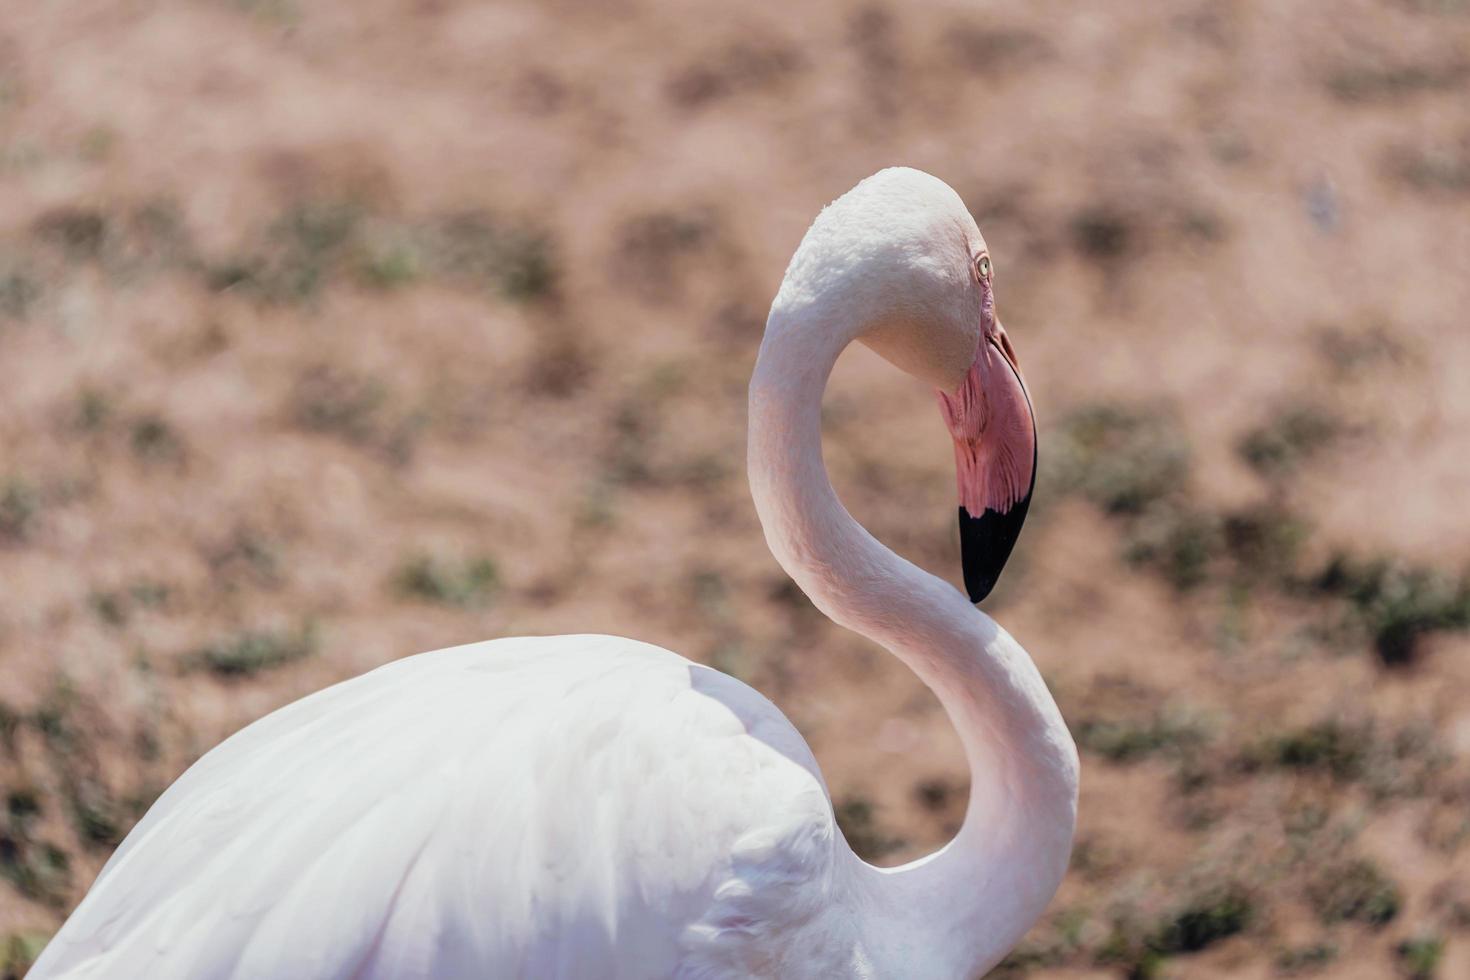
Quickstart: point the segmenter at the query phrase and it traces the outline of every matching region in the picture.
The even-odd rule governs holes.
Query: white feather
[[[409,657],[291,704],[229,738],[182,776],[142,819],[36,967],[36,977],[264,978],[669,977],[688,955],[790,924],[791,886],[829,873],[837,835],[815,761],[776,707],[738,682],[657,647],[609,636],[568,636],[494,641]],[[739,970],[747,956],[710,953]],[[708,969],[688,976],[737,975]]]

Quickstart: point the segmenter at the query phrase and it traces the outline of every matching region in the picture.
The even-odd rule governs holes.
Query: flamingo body
[[[203,757],[164,794],[122,845],[37,967],[37,977],[205,980],[273,977],[396,980],[403,978],[844,976],[860,953],[847,908],[813,898],[847,893],[835,880],[842,841],[815,761],[802,738],[774,705],[743,683],[656,646],[606,635],[500,639],[409,657],[306,697],[248,726]]]

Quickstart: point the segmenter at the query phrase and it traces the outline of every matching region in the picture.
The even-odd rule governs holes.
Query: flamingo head
[[[965,586],[973,603],[989,595],[1013,549],[1028,509],[1036,472],[1036,433],[1029,397],[1012,344],[997,316],[994,289],[994,264],[984,238],[960,197],[944,181],[912,168],[890,168],[864,180],[821,212],[795,253],[773,307],[773,315],[799,312],[802,323],[816,319],[862,342],[896,366],[936,387],[944,419],[954,440],[960,502],[959,517]]]

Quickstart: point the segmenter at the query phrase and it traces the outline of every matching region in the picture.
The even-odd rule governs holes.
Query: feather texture
[[[771,703],[741,683],[657,647],[611,636],[504,639],[409,657],[305,698],[247,727],[202,758],[162,796],[128,837],[32,972],[36,980],[135,977],[216,980],[298,977],[380,980],[418,978],[734,977],[774,971],[792,946],[832,945],[835,959],[853,956],[843,908],[834,904],[834,850],[841,842],[816,764],[802,739]]]

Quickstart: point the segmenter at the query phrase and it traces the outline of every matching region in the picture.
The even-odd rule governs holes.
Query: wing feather
[[[607,636],[499,640],[407,658],[294,703],[239,732],[201,759],[162,796],[105,866],[95,885],[34,968],[35,979],[135,976],[207,980],[303,977],[349,980],[496,977],[670,977],[695,946],[753,916],[790,916],[802,881],[825,882],[832,851],[831,811],[809,750],[772,704],[738,683],[655,647]],[[765,897],[733,894],[765,886]]]

